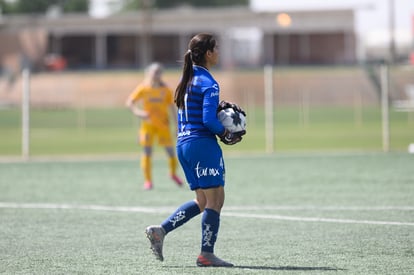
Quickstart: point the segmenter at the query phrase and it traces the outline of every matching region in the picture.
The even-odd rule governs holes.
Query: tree
[[[12,3],[7,2],[4,0],[0,0],[0,10],[2,14],[9,14],[14,13],[13,11],[14,5],[10,4]]]
[[[242,5],[246,5],[248,4],[248,0],[157,0],[155,1],[154,1],[157,7],[162,8],[168,8],[177,6],[185,4],[190,5],[196,7],[208,7],[227,6]]]
[[[162,9],[167,8],[171,8],[176,7],[182,5],[188,5],[196,7],[207,7],[230,6],[241,5],[246,6],[250,2],[247,0],[128,0],[125,1],[124,10],[128,10],[145,9],[149,3],[152,7]]]
[[[11,2],[3,0],[0,0],[0,7],[4,15],[5,14],[26,14],[28,13],[33,14],[37,14],[44,13],[52,6],[60,6],[63,12],[87,12],[89,8],[89,0],[18,0]]]
[[[68,1],[63,1],[63,11],[66,12],[88,12],[89,8],[89,0],[66,0]]]

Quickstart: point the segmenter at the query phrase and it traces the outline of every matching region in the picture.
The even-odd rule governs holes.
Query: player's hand
[[[225,101],[224,100],[219,103],[219,105],[217,111],[218,112],[224,109],[231,108],[232,108],[236,111],[237,111],[241,113],[245,116],[247,116],[246,113],[241,107],[234,103]]]
[[[228,145],[233,145],[240,142],[242,140],[242,136],[246,134],[246,132],[245,130],[233,133],[230,132],[226,129],[224,133],[223,134],[219,136],[221,141],[225,144]]]
[[[133,112],[138,118],[145,120],[149,120],[150,117],[148,112],[140,109],[134,109]]]

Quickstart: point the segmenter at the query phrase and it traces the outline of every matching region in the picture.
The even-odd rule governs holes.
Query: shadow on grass
[[[235,265],[237,266],[229,267],[225,267],[223,268],[230,269],[243,269],[264,270],[273,270],[278,271],[276,270],[282,271],[280,270],[291,271],[345,271],[346,269],[337,268],[329,267],[313,267],[291,266],[274,266],[276,267],[268,266],[251,266]],[[164,267],[173,268],[183,268],[183,266],[166,266]],[[196,268],[198,269],[203,267],[191,266],[188,266],[184,268]],[[204,268],[208,268],[210,267],[205,267]]]
[[[264,270],[283,270],[296,271],[294,270],[301,271],[335,271],[346,270],[344,269],[329,267],[312,267],[292,266],[279,266],[275,267],[267,266],[234,266],[233,268],[247,269]]]

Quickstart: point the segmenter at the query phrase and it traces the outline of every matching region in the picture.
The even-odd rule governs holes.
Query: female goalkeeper
[[[175,120],[175,111],[172,92],[170,88],[166,86],[162,79],[162,66],[158,63],[152,63],[146,70],[146,75],[144,81],[136,87],[134,91],[129,96],[126,102],[127,107],[129,107],[134,115],[140,118],[142,121],[139,132],[139,141],[143,149],[143,153],[141,157],[141,167],[145,180],[144,185],[144,189],[148,190],[153,188],[151,168],[152,147],[155,139],[157,138],[160,145],[165,147],[168,158],[170,177],[178,186],[182,186],[182,180],[176,175],[177,161],[173,145],[173,140],[170,129],[170,114]]]
[[[215,136],[219,136],[220,140],[226,144],[231,145],[240,141],[245,132],[233,133],[228,132],[217,119],[217,111],[221,108],[232,107],[240,109],[233,104],[223,102],[219,104],[219,85],[210,73],[211,67],[217,64],[219,59],[218,45],[213,35],[201,33],[196,35],[190,40],[184,61],[182,78],[175,92],[175,102],[178,109],[178,125],[177,154],[190,188],[195,192],[195,200],[183,204],[169,217],[160,225],[146,227],[146,234],[151,244],[151,248],[157,259],[163,261],[163,242],[165,235],[199,214],[203,212],[201,228],[201,252],[196,261],[197,266],[222,266],[226,267],[234,265],[215,256],[214,247],[219,230],[220,214],[224,201],[225,170],[222,152]]]

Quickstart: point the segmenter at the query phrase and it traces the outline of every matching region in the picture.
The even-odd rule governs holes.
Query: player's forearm
[[[144,111],[146,110],[141,109],[134,105],[130,105],[129,108],[134,115],[140,118],[147,118],[148,116],[148,112]]]

